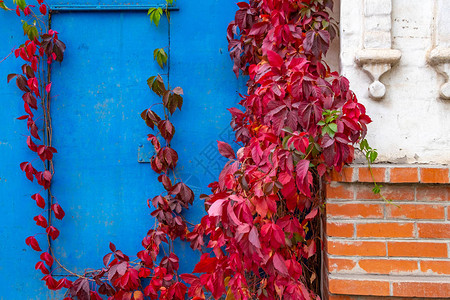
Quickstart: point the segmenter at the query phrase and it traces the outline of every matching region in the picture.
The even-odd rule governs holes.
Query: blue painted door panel
[[[108,252],[110,240],[125,253],[136,253],[137,246],[153,222],[146,204],[147,197],[161,191],[156,177],[147,164],[137,162],[137,148],[145,143],[148,131],[139,114],[156,100],[150,92],[146,80],[150,75],[158,73],[158,66],[153,62],[152,49],[168,46],[168,33],[167,22],[161,22],[159,28],[152,28],[145,13],[128,12],[75,12],[55,14],[52,18],[52,27],[59,31],[67,46],[64,63],[54,68],[52,75],[54,100],[52,108],[53,144],[59,154],[54,158],[55,174],[51,191],[70,216],[57,224],[61,231],[61,237],[55,241],[54,246],[64,265],[71,270],[82,273],[85,268],[98,268],[102,266],[102,257]]]
[[[37,253],[25,245],[25,238],[35,233],[39,230],[32,219],[36,215],[42,211],[33,202],[30,196],[40,189],[36,183],[32,183],[25,178],[19,167],[20,162],[29,161],[35,158],[26,145],[26,136],[29,135],[25,122],[15,119],[23,114],[23,102],[21,98],[22,94],[14,83],[7,84],[6,74],[20,72],[21,62],[12,55],[0,63],[0,211],[1,216],[0,237],[0,300],[27,299],[46,299],[49,294],[41,281],[42,275],[34,270],[34,266],[39,257]],[[14,13],[8,13],[0,11],[0,61],[10,54],[11,50],[23,43],[23,33],[20,21]]]
[[[151,24],[144,10],[85,11],[72,11],[73,7],[91,5],[124,5],[122,1],[78,1],[50,1],[68,9],[52,15],[52,28],[58,31],[67,48],[63,64],[54,66],[52,73],[52,96],[53,144],[58,151],[54,158],[55,174],[51,191],[66,212],[66,217],[61,221],[55,220],[55,226],[61,230],[61,235],[52,245],[60,260],[68,269],[80,272],[87,268],[101,268],[103,255],[107,253],[110,241],[127,254],[134,255],[140,250],[141,240],[154,223],[147,205],[147,199],[159,194],[162,189],[148,163],[138,163],[138,149],[151,149],[145,135],[152,132],[140,118],[140,112],[160,100],[148,90],[146,79],[160,72],[167,81],[169,70],[171,87],[181,86],[185,91],[184,104],[181,112],[177,111],[172,118],[176,131],[172,146],[178,151],[180,158],[177,174],[193,189],[196,196],[194,206],[184,214],[192,222],[198,222],[205,212],[203,202],[197,198],[202,193],[209,193],[207,185],[216,179],[226,160],[218,155],[216,140],[233,141],[233,135],[229,127],[230,115],[226,109],[239,102],[238,91],[245,91],[243,80],[236,80],[227,51],[226,28],[234,13],[237,1],[205,0],[177,0],[179,10],[171,12],[170,30],[166,19],[162,19],[158,28]],[[0,228],[0,238],[12,241],[7,244],[0,243],[0,299],[62,299],[61,295],[46,292],[38,272],[33,269],[39,255],[23,244],[25,237],[37,232],[32,217],[40,212],[31,202],[30,195],[36,192],[36,185],[28,182],[18,168],[18,163],[34,158],[26,147],[22,134],[26,134],[25,124],[13,119],[22,114],[20,94],[13,85],[7,86],[0,79],[0,94],[8,103],[8,109],[0,111],[0,194],[4,211],[12,213],[6,217],[6,225]],[[190,250],[189,245],[179,241],[176,251],[180,258],[181,272],[191,272],[199,254]],[[170,68],[160,69],[153,59],[153,49],[170,46]],[[23,39],[18,31],[5,45],[0,44],[1,55],[6,54]],[[3,75],[19,69],[20,64],[10,59],[0,65]],[[0,19],[1,38],[11,33],[1,27],[17,19],[8,15],[8,19]],[[126,2],[132,5],[161,5],[163,0],[150,0],[146,2]],[[13,279],[9,273],[9,266],[14,266]]]

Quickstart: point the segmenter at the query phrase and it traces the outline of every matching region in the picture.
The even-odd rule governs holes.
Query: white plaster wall
[[[380,78],[386,86],[387,91],[384,98],[380,100],[369,99],[368,88],[371,81],[368,75],[355,62],[355,52],[363,48],[364,0],[341,0],[340,30],[341,34],[340,40],[341,71],[350,81],[350,86],[358,97],[359,101],[365,105],[373,121],[369,126],[369,131],[367,137],[371,146],[378,149],[380,162],[450,164],[450,101],[439,99],[439,87],[444,81],[444,77],[438,74],[427,62],[427,53],[432,48],[435,41],[434,29],[434,16],[444,13],[435,11],[435,0],[392,0],[392,48],[402,51],[402,56],[398,64]],[[446,12],[448,18],[450,18],[450,12]]]
[[[332,71],[339,71],[340,69],[340,41],[339,34],[332,42],[325,58],[325,60],[330,67]],[[337,21],[339,24],[340,18],[340,2],[339,0],[335,0],[334,3],[333,11],[331,15],[331,17]]]

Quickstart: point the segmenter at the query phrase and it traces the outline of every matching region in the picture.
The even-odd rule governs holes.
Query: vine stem
[[[60,267],[73,276],[75,276],[79,278],[82,278],[87,279],[91,281],[95,281],[93,280],[88,278],[81,275],[75,273],[71,271],[59,262],[59,261],[54,253],[54,252],[51,246],[51,241],[49,235],[47,235],[47,238],[49,246],[49,251],[50,251],[52,256],[54,260],[59,266]]]
[[[4,61],[10,56],[14,53],[16,47],[14,46],[10,53],[0,61],[1,64],[3,61]]]

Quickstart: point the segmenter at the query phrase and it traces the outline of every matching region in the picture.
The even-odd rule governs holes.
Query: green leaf
[[[166,90],[163,79],[162,78],[159,74],[156,78],[156,80],[154,80],[151,87],[154,93],[155,92],[157,95],[162,96],[166,91]]]
[[[291,136],[285,136],[282,141],[282,147],[285,149],[287,149],[287,143],[289,139]]]
[[[323,127],[322,130],[322,135],[328,134],[331,138],[334,138],[335,132],[336,131],[333,131],[330,127],[331,124],[328,125]]]
[[[10,10],[4,3],[4,1],[0,0],[0,8],[1,8],[7,11]]]
[[[282,131],[292,134],[293,132],[291,128],[289,127],[284,127],[282,130]]]
[[[318,122],[317,125],[322,126],[326,124],[323,120],[322,120]]]
[[[20,9],[23,9],[21,10],[25,9],[25,8],[27,5],[25,1],[26,0],[14,0],[14,3],[18,5]]]
[[[30,40],[33,40],[39,36],[39,34],[37,28],[35,26],[31,26],[31,27],[28,33],[28,36]]]
[[[360,149],[363,151],[369,147],[368,142],[366,139],[363,139],[360,144]]]
[[[153,55],[154,53],[154,58],[157,62],[161,68],[163,68],[165,63],[167,62],[168,58],[167,54],[166,53],[163,48],[157,48],[159,49],[155,49]]]
[[[378,153],[374,150],[370,152],[370,160],[372,164],[376,159],[378,155]]]
[[[155,80],[156,76],[152,76],[147,79],[147,83],[150,89],[151,87],[152,89],[153,84]]]
[[[376,184],[372,190],[374,194],[379,194],[380,192],[380,186],[377,185]]]
[[[29,25],[28,24],[26,21],[22,20],[22,26],[25,34],[28,32],[26,30]]]
[[[163,13],[163,12],[162,8],[150,8],[148,11],[148,15],[150,15],[150,21],[154,23],[157,27],[158,26],[161,18],[161,16]]]
[[[337,131],[337,125],[336,123],[332,123],[327,126],[331,129],[329,130],[333,131],[335,134]]]

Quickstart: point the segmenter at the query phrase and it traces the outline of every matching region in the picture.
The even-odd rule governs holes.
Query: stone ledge
[[[401,51],[394,49],[379,49],[373,48],[375,49],[366,49],[360,50],[356,52],[356,56],[355,58],[357,63],[361,65],[366,64],[393,64],[399,61],[401,57]]]
[[[450,63],[450,48],[442,48],[438,47],[433,49],[428,53],[428,60],[430,64],[434,65],[446,63]]]
[[[391,183],[413,183],[436,184],[450,184],[450,166],[410,165],[372,165],[372,173],[376,182]],[[331,180],[337,182],[359,182],[363,183],[372,182],[373,180],[368,167],[364,165],[353,165],[351,166],[344,167],[341,174],[334,172],[331,175]]]
[[[360,275],[328,274],[329,293],[334,294],[380,296],[415,297],[441,298],[450,296],[450,281],[446,278],[439,278],[432,276],[412,276],[390,275]]]

